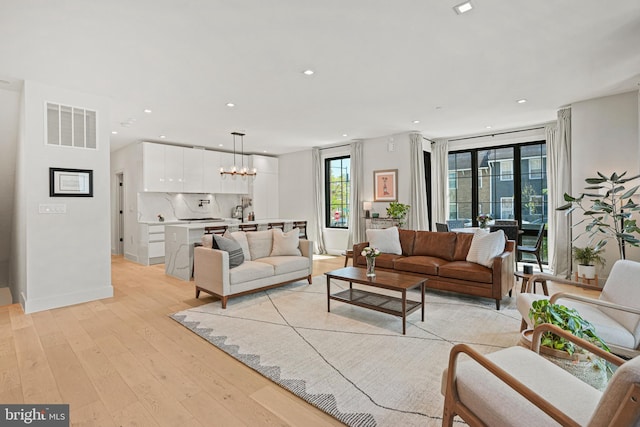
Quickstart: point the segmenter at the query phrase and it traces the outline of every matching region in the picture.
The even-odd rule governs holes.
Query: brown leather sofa
[[[514,254],[515,242],[507,239],[503,253],[493,259],[492,269],[466,260],[471,244],[474,234],[466,233],[418,231],[400,229],[399,233],[402,255],[383,253],[376,258],[376,269],[381,269],[425,276],[430,279],[425,283],[427,288],[449,291],[470,295],[495,299],[496,309],[500,310],[500,300],[511,291],[514,281]],[[363,242],[354,245],[354,266],[366,267],[366,258],[360,254],[369,243]]]

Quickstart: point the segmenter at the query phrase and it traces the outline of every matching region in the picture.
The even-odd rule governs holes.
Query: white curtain
[[[320,151],[317,147],[312,150],[313,168],[313,174],[315,183],[313,191],[314,201],[314,208],[316,217],[315,226],[315,230],[316,240],[315,245],[319,254],[326,254],[326,249],[323,232],[324,216],[324,206],[322,189],[324,188],[323,171],[323,166]]]
[[[363,162],[363,140],[356,140],[351,143],[350,150],[350,162],[351,174],[350,178],[351,188],[350,199],[349,232],[348,248],[352,247],[354,243],[359,243],[365,241],[364,230],[364,214],[362,197],[364,181]]]
[[[571,109],[567,108],[558,111],[557,126],[549,126],[545,129],[547,136],[547,154],[548,164],[547,168],[548,192],[548,230],[549,266],[554,274],[565,278],[571,275],[571,225],[570,218],[562,211],[556,211],[556,208],[565,204],[564,193],[571,193]]]
[[[424,156],[423,145],[423,139],[421,133],[413,133],[409,135],[410,139],[410,172],[411,176],[409,205],[411,206],[408,215],[407,228],[414,230],[429,230],[428,226],[429,222],[425,178]]]
[[[438,222],[442,223],[446,222],[448,207],[448,140],[437,140],[431,145],[432,151],[432,199],[433,203],[432,210],[432,229],[435,230],[435,223]]]

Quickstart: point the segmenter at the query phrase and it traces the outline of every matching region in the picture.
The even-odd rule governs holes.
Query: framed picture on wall
[[[50,176],[50,197],[93,197],[93,187],[92,170],[56,168],[49,168]]]
[[[397,196],[398,187],[397,178],[398,172],[397,168],[392,170],[382,170],[374,171],[374,201],[379,202],[392,202],[397,201],[398,197]]]

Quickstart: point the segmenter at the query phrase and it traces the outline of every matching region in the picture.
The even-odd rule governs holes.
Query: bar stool
[[[284,231],[284,222],[269,222],[267,226],[268,229],[280,229]]]
[[[293,224],[293,228],[298,228],[299,230],[299,237],[304,239],[308,239],[307,232],[307,221],[294,221]]]
[[[206,234],[213,234],[222,235],[227,231],[228,227],[227,225],[223,225],[219,226],[211,226],[205,227],[204,232]]]
[[[242,231],[258,231],[258,227],[257,224],[239,224],[239,230]]]

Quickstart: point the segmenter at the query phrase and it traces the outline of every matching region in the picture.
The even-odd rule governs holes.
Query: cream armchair
[[[535,328],[533,336],[533,351],[519,346],[511,347],[486,355],[481,354],[465,344],[458,344],[451,350],[448,368],[443,373],[442,392],[445,397],[442,425],[452,427],[455,415],[459,416],[471,426],[530,426],[534,427],[555,425],[572,426],[609,426],[614,427],[638,425],[640,417],[640,357],[627,362],[553,325],[544,324]],[[619,366],[603,393],[590,386],[538,354],[541,334],[546,331],[550,331],[563,337]]]
[[[626,260],[619,260],[614,265],[598,299],[591,298],[566,292],[556,293],[549,298],[551,303],[559,303],[577,310],[583,318],[595,326],[597,334],[604,340],[614,353],[629,357],[633,357],[640,354],[640,263]],[[529,293],[529,288],[526,293],[517,294],[517,307],[523,319],[521,330],[527,326],[532,327],[532,321],[528,315],[531,303],[536,300],[549,297]],[[565,283],[588,289],[601,289],[598,288],[544,274],[536,274],[529,281],[529,286],[537,279],[551,280],[558,283]]]

